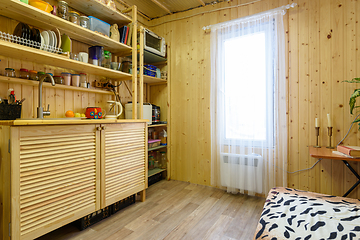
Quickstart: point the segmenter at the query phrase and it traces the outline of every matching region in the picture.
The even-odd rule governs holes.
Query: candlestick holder
[[[319,131],[320,127],[315,127],[316,142],[316,145],[313,147],[317,148],[321,148],[321,146],[319,146]]]
[[[328,140],[329,144],[328,147],[325,148],[333,149],[335,148],[331,146],[332,144],[331,143],[332,131],[333,127],[327,127],[328,129]]]

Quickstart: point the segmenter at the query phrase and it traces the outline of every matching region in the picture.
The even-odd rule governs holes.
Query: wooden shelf
[[[165,169],[153,168],[155,169],[148,170],[148,177],[152,176],[161,172],[166,171],[166,169]]]
[[[94,93],[100,94],[113,95],[113,92],[104,90],[96,89],[92,89],[80,87],[69,86],[65,85],[57,84],[54,86],[51,85],[51,83],[45,82],[43,84],[44,89],[45,88],[50,88],[61,89],[65,90],[78,91]],[[0,76],[0,82],[13,83],[21,84],[23,85],[38,86],[39,84],[39,82],[37,81],[29,80],[18,78],[13,78],[2,76]]]
[[[61,33],[65,33],[71,38],[90,45],[99,45],[104,46],[104,49],[109,51],[113,53],[118,53],[131,51],[133,48],[90,30],[82,27],[76,24],[74,24],[61,18],[45,12],[34,7],[29,5],[25,4],[18,0],[7,0],[2,2],[0,6],[0,15],[5,16],[30,25],[46,30],[50,30],[55,27],[59,29]],[[81,4],[85,4],[89,5],[89,1],[81,0],[75,0]],[[94,6],[99,4],[104,5],[95,1],[91,1],[91,5]],[[13,32],[8,32],[11,34]],[[127,21],[131,21],[131,19]]]
[[[143,75],[143,81],[144,83],[155,84],[166,84],[167,82],[167,80],[155,77],[147,76],[148,75]]]
[[[110,24],[114,24],[114,23],[118,24],[119,28],[123,25],[127,24],[133,21],[132,20],[132,19],[121,12],[115,11],[109,8],[104,4],[98,1],[94,0],[67,0],[67,3],[72,7],[80,11],[85,14],[98,18]]]
[[[70,69],[80,72],[102,76],[118,80],[128,80],[132,78],[132,75],[127,73],[97,66],[87,63],[85,63],[67,58],[62,55],[57,54],[48,52],[34,48],[29,47],[13,43],[0,40],[0,49],[1,55],[14,58],[20,59],[25,61],[29,61],[63,68]]]
[[[159,149],[165,148],[168,146],[166,145],[160,145],[160,146],[152,148],[149,148],[148,151],[158,150]]]
[[[165,127],[168,125],[166,124],[155,124],[153,125],[148,125],[148,128],[153,127]]]

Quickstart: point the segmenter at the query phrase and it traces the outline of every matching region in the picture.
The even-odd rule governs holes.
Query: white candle
[[[319,125],[318,118],[315,118],[315,127],[319,127]]]
[[[329,127],[333,126],[332,125],[330,117],[330,114],[327,114],[328,126]]]

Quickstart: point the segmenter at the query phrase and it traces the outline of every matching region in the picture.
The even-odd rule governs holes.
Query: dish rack
[[[49,45],[42,44],[36,41],[31,40],[16,36],[15,36],[11,34],[0,31],[0,40],[6,41],[26,46],[53,53],[57,53],[61,54],[63,53],[61,48],[54,47]]]

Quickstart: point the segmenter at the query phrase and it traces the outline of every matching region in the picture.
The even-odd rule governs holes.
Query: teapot
[[[120,102],[116,101],[107,101],[108,105],[107,110],[107,116],[106,114],[105,119],[116,119],[122,114],[123,110],[123,108]]]

